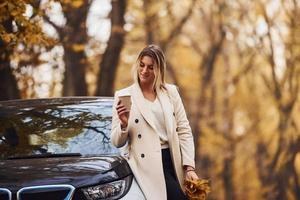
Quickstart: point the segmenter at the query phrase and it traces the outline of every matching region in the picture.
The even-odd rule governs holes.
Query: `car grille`
[[[21,189],[17,192],[16,199],[19,200],[70,200],[72,197],[74,193],[75,189],[73,186],[69,185],[44,185],[42,186],[37,186],[25,187]],[[15,199],[15,197],[12,198],[11,192],[8,190],[3,188],[1,189],[0,187],[0,199],[3,200],[8,200]]]
[[[3,188],[0,188],[0,200],[3,200],[1,199],[6,200],[11,200],[12,194],[11,196],[11,192],[7,189]]]

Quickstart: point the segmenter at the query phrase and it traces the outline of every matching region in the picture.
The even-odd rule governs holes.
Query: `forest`
[[[300,0],[166,0],[162,1],[146,0],[0,0],[0,100],[58,97],[65,96],[113,96],[114,91],[132,83],[131,67],[135,64],[138,52],[148,44],[158,44],[165,53],[167,60],[167,81],[177,85],[185,106],[193,132],[196,148],[196,170],[200,177],[209,179],[211,183],[211,191],[208,200],[264,200],[300,200],[300,36]]]

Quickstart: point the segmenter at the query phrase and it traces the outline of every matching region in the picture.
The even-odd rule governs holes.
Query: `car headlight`
[[[100,185],[83,188],[81,189],[85,196],[88,200],[104,200],[102,199],[108,200],[112,200],[119,199],[124,193],[127,187],[126,182],[126,180],[120,180],[116,181]]]

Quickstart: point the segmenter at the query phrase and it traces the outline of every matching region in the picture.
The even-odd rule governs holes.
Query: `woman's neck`
[[[153,85],[151,84],[141,84],[140,82],[140,87],[143,92],[151,93],[155,93],[154,88],[153,90]]]
[[[151,84],[150,86],[148,85],[140,85],[144,98],[149,99],[147,100],[154,101],[156,98],[156,93]]]

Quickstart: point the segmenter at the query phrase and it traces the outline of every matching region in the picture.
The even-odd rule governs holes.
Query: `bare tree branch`
[[[255,52],[251,52],[253,53],[251,54],[249,59],[245,65],[245,67],[236,75],[232,78],[232,82],[234,85],[238,84],[238,81],[239,83],[241,77],[249,72],[253,67],[253,62],[256,54]]]
[[[186,23],[190,17],[192,15],[194,6],[196,2],[196,0],[192,0],[192,1],[191,5],[190,5],[188,10],[185,15],[181,19],[169,32],[170,32],[170,35],[165,39],[161,41],[160,40],[161,47],[164,51],[166,48],[168,43],[169,43],[178,35],[182,32],[182,29],[183,27]]]
[[[266,9],[264,5],[261,5],[261,6],[263,10],[263,15],[267,25],[268,30],[267,32],[267,36],[269,40],[269,43],[270,53],[268,57],[268,60],[270,64],[272,75],[272,80],[274,84],[274,89],[273,93],[274,97],[278,100],[281,99],[282,95],[282,93],[280,87],[279,81],[276,76],[276,72],[275,70],[276,66],[275,62],[273,40],[271,33],[271,23],[267,14]]]
[[[48,23],[55,28],[58,33],[59,37],[62,38],[64,37],[64,34],[63,29],[64,28],[60,27],[50,20],[49,16],[45,15],[43,15],[43,19]]]

